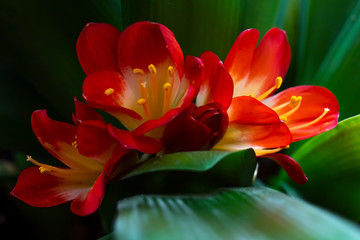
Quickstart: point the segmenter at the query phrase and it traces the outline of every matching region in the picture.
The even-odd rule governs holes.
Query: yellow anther
[[[168,67],[168,72],[169,76],[172,76],[174,72],[174,68],[171,66]]]
[[[46,173],[47,173],[51,171],[51,170],[45,167],[41,166],[39,168],[40,173],[43,173],[41,174]]]
[[[281,86],[283,82],[283,80],[281,76],[279,76],[276,78],[275,87],[277,89],[279,89]]]
[[[254,97],[254,95],[252,94],[249,95],[250,97]]]
[[[113,88],[109,88],[105,90],[104,93],[104,94],[108,96],[114,93],[114,89]]]
[[[148,101],[146,99],[142,98],[140,98],[137,102],[137,104],[142,105],[146,103]]]
[[[290,147],[290,145],[288,145],[283,148],[285,149],[289,149]]]
[[[133,73],[137,75],[143,75],[144,73],[144,71],[138,68],[134,68],[136,69],[133,69]]]
[[[264,99],[274,92],[276,90],[281,87],[283,81],[281,77],[279,75],[275,80],[275,84],[265,92],[260,95],[261,96],[255,97],[260,101]]]
[[[73,142],[72,141],[72,146],[75,148],[79,147],[78,146],[78,144],[76,140]]]
[[[149,70],[152,74],[156,74],[157,72],[157,71],[154,65],[152,64],[151,63],[148,67]]]
[[[286,123],[288,119],[286,118],[288,117],[281,117],[280,120],[281,120],[285,123]]]
[[[169,83],[165,83],[163,86],[164,91],[165,90],[168,90],[171,86],[171,84]]]
[[[299,103],[300,101],[301,103],[302,98],[301,96],[295,97],[297,96],[292,96],[290,100],[289,106],[292,108],[298,105]]]

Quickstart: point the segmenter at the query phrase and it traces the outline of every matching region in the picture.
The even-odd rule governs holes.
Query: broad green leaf
[[[335,0],[319,0],[315,1],[311,0],[301,0],[300,23],[300,32],[297,64],[297,82],[303,84],[314,84],[313,79],[316,72],[337,36],[342,28],[344,24],[351,15],[350,14],[358,1],[356,0],[345,0],[341,1]]]
[[[191,196],[138,196],[120,201],[118,205],[118,213],[115,223],[115,239],[154,239],[158,240],[165,239],[302,239],[360,239],[360,231],[355,225],[328,212],[313,206],[301,200],[295,199],[276,191],[266,188],[251,187],[217,191],[216,193]]]
[[[305,185],[300,185],[294,184],[284,172],[280,177],[278,184],[282,185],[286,184],[296,191],[307,200],[332,210],[356,221],[360,221],[360,190],[359,192],[360,181],[360,115],[340,122],[336,128],[315,137],[309,140],[294,152],[292,156],[302,167],[309,180]]]
[[[349,15],[346,23],[332,45],[314,78],[313,83],[324,86],[331,90],[338,98],[340,105],[340,117],[343,119],[360,113],[359,108],[354,107],[354,102],[358,101],[358,91],[360,88],[360,83],[357,76],[360,76],[360,40],[360,2],[358,2],[357,6]]]
[[[256,159],[254,151],[251,149],[246,150],[235,152],[209,151],[182,152],[178,153],[168,154],[158,157],[153,158],[146,161],[141,165],[131,172],[127,177],[133,176],[145,173],[152,172],[168,170],[174,170],[181,171],[179,170],[196,171],[204,171],[208,170],[213,167],[222,160],[240,164],[249,171],[252,176],[255,169],[256,163]]]

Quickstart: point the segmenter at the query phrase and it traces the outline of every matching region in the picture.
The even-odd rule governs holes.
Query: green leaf
[[[359,192],[360,181],[360,115],[340,122],[336,128],[332,130],[319,135],[309,140],[293,153],[292,157],[300,164],[309,180],[305,185],[298,185],[293,183],[283,171],[277,184],[284,184],[288,185],[307,200],[332,210],[356,221],[360,221],[360,190]]]
[[[279,192],[265,188],[250,187],[219,191],[212,194],[207,194],[192,196],[138,196],[118,202],[118,213],[115,223],[115,239],[246,239],[360,239],[360,231],[356,226],[328,212],[308,204],[300,200],[292,198]]]
[[[300,34],[297,64],[297,81],[300,83],[313,84],[313,78],[316,72],[337,36],[350,15],[349,15],[358,1],[356,0],[346,0],[342,1],[334,0],[320,0],[316,1],[308,0],[301,1],[300,30]]]
[[[360,1],[357,5],[349,15],[346,23],[332,45],[314,78],[314,84],[316,84],[324,86],[331,90],[337,97],[341,106],[340,111],[340,117],[343,119],[360,113],[358,108],[354,107],[353,103],[358,100],[358,90],[360,87],[360,83],[357,79],[360,74],[360,40]],[[342,80],[346,80],[346,84],[342,81]]]
[[[251,149],[235,152],[209,151],[181,152],[179,153],[167,154],[160,157],[156,157],[148,160],[138,167],[133,171],[127,175],[127,177],[134,176],[145,173],[152,172],[168,170],[176,170],[199,171],[204,171],[208,170],[213,167],[222,160],[226,161],[230,161],[242,164],[245,168],[250,170],[251,174],[254,172],[256,164],[256,159],[254,151]]]

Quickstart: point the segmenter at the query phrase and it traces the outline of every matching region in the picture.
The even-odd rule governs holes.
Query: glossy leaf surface
[[[335,239],[356,239],[360,237],[360,232],[356,226],[328,212],[307,204],[300,200],[294,199],[276,191],[265,188],[250,187],[219,191],[214,193],[195,196],[139,196],[118,202],[118,214],[115,224],[115,239]]]

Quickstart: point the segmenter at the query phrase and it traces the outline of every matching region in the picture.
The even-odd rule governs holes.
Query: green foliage
[[[252,179],[253,173],[255,169],[256,165],[256,160],[254,151],[251,149],[248,150],[233,152],[207,151],[185,152],[169,154],[158,157],[153,158],[146,161],[127,175],[127,177],[134,176],[145,173],[158,171],[171,170],[205,171],[213,167],[217,164],[222,160],[231,164],[228,168],[232,169],[236,164],[244,169],[244,174],[250,173],[250,179]]]
[[[294,184],[284,172],[278,180],[280,184],[286,184],[307,200],[337,212],[351,219],[358,221],[360,220],[360,190],[359,192],[360,180],[360,115],[340,122],[336,128],[332,130],[312,138],[294,152],[292,156],[302,167],[309,180],[305,185],[300,185]]]
[[[115,224],[115,232],[112,236],[116,239],[223,239],[341,239],[360,239],[360,231],[356,226],[330,213],[270,189],[251,187],[218,191],[214,193],[191,196],[138,196],[118,202],[118,213]]]

